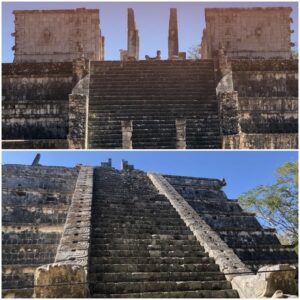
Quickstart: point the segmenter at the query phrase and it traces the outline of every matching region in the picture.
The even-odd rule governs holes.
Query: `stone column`
[[[128,56],[129,60],[131,58],[135,58],[133,59],[138,60],[139,58],[139,36],[138,31],[136,28],[135,20],[134,16],[134,12],[132,8],[129,8],[128,11]]]
[[[177,9],[175,8],[171,8],[170,11],[169,27],[168,44],[168,58],[171,59],[174,57],[178,57],[179,56],[179,52],[178,33],[177,12]]]
[[[132,133],[133,129],[132,122],[131,120],[121,121],[122,133],[122,148],[125,149],[132,149]]]
[[[176,119],[176,148],[179,149],[186,149],[186,120],[184,119]]]

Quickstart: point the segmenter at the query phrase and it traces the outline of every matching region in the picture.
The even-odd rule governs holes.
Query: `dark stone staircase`
[[[176,298],[180,297],[193,298],[224,298],[238,297],[237,291],[231,289],[231,284],[225,278],[224,274],[220,272],[218,265],[214,264],[214,259],[209,257],[192,233],[186,226],[168,200],[157,192],[145,173],[134,171],[129,172],[116,170],[111,168],[99,167],[94,170],[94,193],[92,212],[92,222],[91,245],[89,273],[90,290],[93,297],[121,297],[134,298],[139,297],[148,298],[163,297]]]
[[[253,213],[248,213],[244,211],[236,200],[228,200],[223,192],[210,186],[206,186],[196,178],[188,178],[189,182],[183,177],[166,175],[165,177],[169,182],[185,199],[193,208],[220,236],[227,244],[248,267],[254,271],[256,271],[261,267],[268,265],[285,264],[298,265],[298,257],[293,246],[286,246],[281,244],[276,234],[275,229],[263,228]],[[211,180],[207,180],[207,184]]]
[[[216,97],[213,60],[202,60],[194,61],[188,60],[186,61],[150,61],[122,62],[91,62],[90,75],[89,116],[89,148],[122,148],[122,134],[121,121],[132,120],[133,124],[132,144],[134,148],[168,148],[172,149],[176,148],[176,119],[186,119],[186,140],[187,148],[220,148],[221,144],[219,124],[218,105]]]

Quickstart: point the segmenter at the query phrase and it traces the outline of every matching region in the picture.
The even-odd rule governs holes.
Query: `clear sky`
[[[11,48],[14,44],[14,39],[11,35],[14,30],[14,18],[12,12],[13,10],[50,9],[66,9],[83,7],[88,8],[96,8],[100,9],[100,20],[102,33],[105,37],[105,60],[119,60],[119,49],[127,49],[127,8],[132,7],[135,11],[135,15],[137,27],[140,35],[140,58],[144,58],[145,55],[155,56],[158,49],[162,50],[162,59],[167,57],[168,26],[169,18],[169,10],[172,6],[178,9],[179,34],[179,41],[180,51],[187,51],[191,47],[200,44],[203,30],[205,25],[204,14],[204,8],[221,7],[245,7],[268,6],[291,6],[293,9],[292,15],[293,21],[292,28],[295,32],[292,36],[292,41],[298,45],[298,3],[296,2],[193,2],[105,2],[98,1],[96,2],[2,2],[2,58],[3,62],[12,62],[13,58],[13,53]]]
[[[273,183],[275,179],[274,174],[275,169],[287,161],[298,161],[298,156],[297,151],[41,151],[41,158],[40,162],[42,165],[59,166],[67,166],[72,167],[78,164],[91,165],[96,166],[112,157],[114,167],[119,169],[122,159],[128,160],[130,164],[134,164],[136,169],[140,169],[144,171],[151,171],[166,174],[224,179],[228,182],[224,190],[229,198],[236,198],[242,193],[260,184],[269,184]],[[2,162],[5,164],[11,163],[18,164],[31,164],[37,152],[35,151],[3,151]]]

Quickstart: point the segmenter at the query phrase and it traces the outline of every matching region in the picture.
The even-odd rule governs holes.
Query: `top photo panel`
[[[298,2],[292,2],[59,2],[2,2],[2,149],[298,149]]]

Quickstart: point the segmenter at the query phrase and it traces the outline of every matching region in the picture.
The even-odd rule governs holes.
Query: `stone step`
[[[202,273],[196,272],[141,272],[119,273],[98,273],[90,275],[90,281],[93,282],[97,281],[102,282],[136,282],[148,280],[149,282],[154,281],[184,281],[188,280],[193,281],[201,280],[202,281],[223,280],[226,278],[223,273],[215,271],[216,272],[200,272]]]
[[[218,291],[210,290],[205,290],[185,291],[163,292],[136,293],[122,294],[109,294],[111,295],[95,293],[92,297],[99,298],[154,298],[239,298],[238,294],[235,290],[231,290],[227,289],[229,290],[216,290]]]
[[[205,256],[201,257],[104,257],[92,256],[91,259],[91,264],[120,264],[124,263],[125,260],[127,264],[210,264],[208,263],[214,264],[214,259]],[[96,254],[93,250],[93,255],[97,255]]]
[[[89,103],[93,103],[94,106],[101,101],[105,105],[109,105],[110,102],[112,105],[116,105],[126,102],[130,105],[135,103],[136,104],[141,104],[142,101],[145,104],[158,103],[162,101],[165,103],[170,103],[183,104],[182,101],[183,98],[181,93],[177,94],[171,95],[162,91],[162,93],[158,95],[157,94],[153,95],[146,94],[142,96],[132,94],[127,96],[126,98],[123,97],[121,98],[117,96],[108,94],[98,95],[99,94],[90,95],[89,99]],[[188,95],[189,97],[185,101],[193,103],[195,101],[203,101],[207,100],[207,103],[218,103],[215,91],[207,91],[203,94],[196,91]]]
[[[166,234],[149,234],[151,233],[143,234],[124,234],[118,233],[113,234],[109,233],[105,233],[101,234],[99,232],[95,238],[93,234],[95,242],[99,239],[100,240],[104,238],[105,239],[118,239],[122,238],[127,239],[140,239],[144,240],[145,239],[149,239],[153,238],[154,235],[156,239],[158,237],[159,237],[164,240],[196,240],[196,237],[193,235],[188,235],[172,234],[174,235]]]
[[[98,229],[99,230],[94,232],[94,236],[97,237],[99,233],[101,237],[104,233],[119,234],[144,234],[142,233],[148,234],[146,233],[153,234],[169,234],[174,235],[172,234],[188,235],[192,233],[189,229],[183,230],[169,230],[165,229],[165,230],[158,228],[153,227],[148,229],[140,228],[133,229],[119,228],[108,227],[104,228],[103,227]]]
[[[145,250],[138,249],[136,250],[98,250],[94,248],[93,251],[92,256],[97,257],[201,257],[206,256],[206,253],[203,252],[199,246],[199,250],[182,250],[178,249],[174,250]]]
[[[291,250],[279,249],[260,249],[260,251],[256,251],[250,247],[249,249],[235,249],[235,253],[238,255],[241,260],[250,262],[251,261],[267,260],[271,260],[275,263],[276,261],[279,262],[282,260],[293,259],[297,259],[297,255],[295,251]]]
[[[99,227],[95,228],[95,232],[109,232],[109,230],[117,230],[115,231],[122,230],[128,231],[133,230],[146,230],[144,231],[152,230],[153,228],[157,229],[158,227],[152,224],[133,224],[113,223],[108,223],[102,222],[104,223],[99,223]],[[189,233],[191,233],[187,227],[185,226],[183,222],[180,222],[183,224],[180,226],[171,226],[167,224],[160,224],[159,227],[162,231],[186,232],[188,229]]]
[[[210,272],[219,271],[218,265],[214,264],[185,264],[181,265],[177,264],[93,264],[92,267],[93,273],[104,272]]]
[[[149,282],[131,282],[109,283],[98,283],[92,284],[94,293],[114,294],[125,293],[136,293],[159,292],[167,292],[182,291],[205,290],[222,290],[231,288],[231,284],[227,281],[191,281],[179,282],[165,281]]]
[[[165,240],[157,238],[145,239],[134,239],[116,238],[112,240],[110,239],[98,239],[97,241],[97,245],[100,246],[104,244],[117,245],[115,246],[122,245],[149,245],[153,244],[157,245],[178,246],[196,246],[200,247],[199,241],[195,240],[171,240],[169,239]]]

